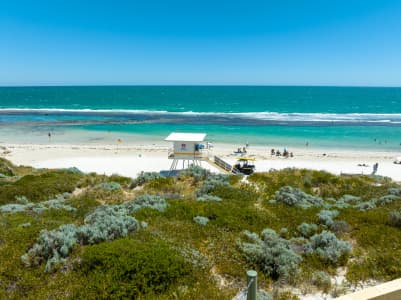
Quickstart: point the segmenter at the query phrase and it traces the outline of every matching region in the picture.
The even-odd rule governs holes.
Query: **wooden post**
[[[247,300],[257,300],[257,272],[253,270],[248,270],[247,273]]]

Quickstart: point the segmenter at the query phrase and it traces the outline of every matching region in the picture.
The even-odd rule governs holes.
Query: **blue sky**
[[[89,1],[20,1],[0,1],[0,85],[147,84],[245,84],[268,85],[348,85],[401,86],[401,1],[372,0],[358,1],[349,0],[291,1],[208,1],[144,1]]]

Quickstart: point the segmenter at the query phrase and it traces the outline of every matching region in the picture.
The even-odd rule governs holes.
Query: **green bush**
[[[313,196],[302,191],[302,190],[289,186],[285,186],[276,191],[274,200],[278,203],[283,203],[290,206],[296,206],[300,207],[305,208],[316,206],[321,206],[323,203],[323,199],[319,197]]]
[[[196,200],[198,201],[211,202],[219,202],[223,200],[220,197],[211,195],[203,195],[199,197],[198,196]]]
[[[186,169],[181,171],[179,175],[182,176],[188,176],[192,177],[197,180],[204,180],[209,176],[211,175],[211,172],[199,166],[191,165],[190,167]]]
[[[251,233],[247,231],[244,232],[246,239],[250,242],[239,242],[239,246],[247,261],[254,266],[258,267],[262,271],[271,276],[273,279],[290,280],[297,274],[298,268],[298,264],[303,259],[292,250],[290,242],[278,236],[274,230],[270,229],[266,229],[262,231],[260,238],[256,233]]]
[[[65,192],[72,193],[81,177],[81,175],[77,174],[68,173],[61,171],[46,171],[48,172],[38,175],[27,175],[23,177],[15,182],[11,182],[0,186],[0,204],[14,203],[16,196],[24,196],[34,202],[40,202]]]
[[[15,175],[14,170],[14,165],[10,162],[7,160],[3,158],[0,158],[0,173],[6,177],[13,176]]]
[[[131,190],[132,189],[138,186],[140,186],[149,181],[161,178],[165,178],[160,173],[156,172],[142,172],[134,179],[133,179],[130,185]]]
[[[333,218],[337,217],[339,213],[337,210],[321,210],[318,214],[319,221],[324,225],[328,227],[330,227],[332,226],[334,222]]]
[[[307,238],[316,233],[318,229],[318,226],[315,224],[302,223],[302,224],[297,227],[297,229],[301,234],[303,237]]]
[[[98,184],[93,188],[95,189],[99,189],[103,190],[107,192],[113,192],[118,191],[122,189],[120,184],[116,182],[112,182],[112,181],[110,182],[103,182],[99,184]]]
[[[206,226],[209,221],[210,220],[206,217],[201,216],[197,216],[193,218],[194,222],[202,226]]]
[[[135,212],[140,209],[143,208],[149,208],[157,210],[161,212],[165,211],[168,206],[169,205],[165,199],[157,195],[152,195],[144,194],[127,203],[123,204],[128,210],[131,213]]]
[[[124,206],[118,205],[113,206],[102,206],[97,208],[85,218],[84,225],[78,227],[73,224],[64,225],[55,230],[50,231],[46,230],[41,231],[37,241],[27,253],[21,257],[24,264],[29,266],[31,265],[35,266],[39,264],[44,260],[47,260],[45,271],[50,271],[57,265],[64,262],[63,259],[69,255],[74,245],[78,243],[82,245],[93,244],[116,239],[137,231],[141,227],[136,219],[128,215],[129,211]]]
[[[212,174],[207,177],[207,178],[203,183],[202,185],[196,192],[197,197],[201,197],[208,194],[212,193],[216,187],[223,186],[228,186],[230,185],[229,180],[229,176],[228,176],[224,174]]]
[[[345,263],[347,258],[351,251],[351,247],[350,242],[339,240],[332,232],[324,231],[319,234],[313,235],[310,239],[310,244],[311,248],[310,253],[317,254],[321,259],[330,263],[334,265],[337,265]]]
[[[397,227],[401,229],[401,211],[394,211],[389,213],[389,219],[388,221],[391,226]]]
[[[134,299],[143,295],[152,294],[158,294],[167,290],[173,285],[183,276],[190,275],[191,271],[190,267],[178,253],[162,241],[140,242],[128,239],[122,239],[87,247],[83,254],[80,269],[84,276],[90,279],[88,284],[83,291],[77,292],[77,298],[80,293],[91,293],[95,298],[122,299]]]

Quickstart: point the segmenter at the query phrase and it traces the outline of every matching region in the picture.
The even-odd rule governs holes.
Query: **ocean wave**
[[[226,122],[228,123],[263,124],[318,124],[355,124],[378,125],[401,125],[401,113],[307,113],[293,112],[289,113],[275,112],[205,112],[183,111],[143,110],[119,109],[73,109],[51,108],[0,108],[0,115],[52,115],[83,116],[87,115],[103,117],[122,118],[133,120],[138,119],[142,120],[147,119],[157,121],[158,119],[172,122],[177,119],[184,122],[189,120],[193,121],[195,119],[199,122],[215,122],[219,124]]]

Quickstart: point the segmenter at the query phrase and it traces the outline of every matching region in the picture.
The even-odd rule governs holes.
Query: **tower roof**
[[[201,142],[205,140],[206,134],[204,133],[184,133],[174,132],[165,138],[165,141],[181,142]]]

